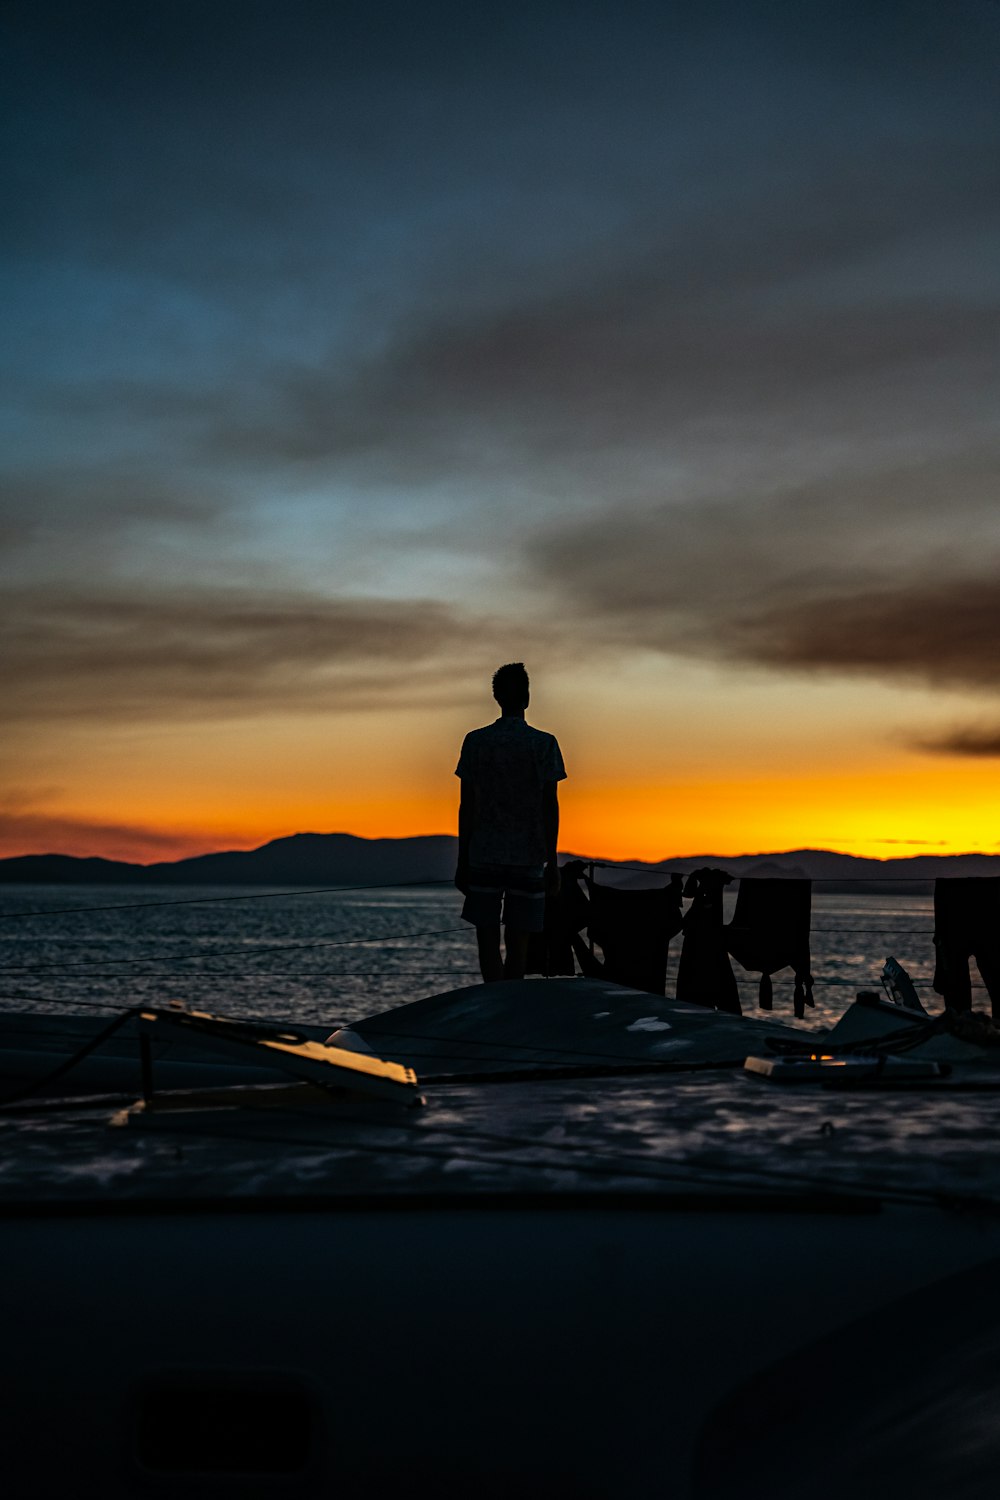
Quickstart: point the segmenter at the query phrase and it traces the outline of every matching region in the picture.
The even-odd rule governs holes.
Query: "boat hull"
[[[564,1194],[489,1200],[481,1195],[420,1203],[399,1198],[316,1203],[53,1205],[8,1211],[3,1229],[5,1361],[0,1419],[6,1474],[44,1495],[383,1495],[396,1488],[439,1496],[701,1497],[732,1492],[790,1494],[766,1485],[767,1450],[755,1456],[759,1489],[725,1443],[735,1429],[746,1453],[756,1431],[795,1448],[810,1379],[837,1389],[849,1409],[853,1383],[897,1348],[900,1329],[936,1328],[936,1356],[960,1287],[997,1281],[1000,1222],[926,1208],[875,1208],[862,1201],[808,1208],[735,1198],[578,1201]],[[793,1357],[801,1361],[799,1385],[783,1394],[770,1375]],[[852,1496],[875,1495],[864,1469],[880,1470],[864,1453]],[[1000,1457],[1000,1430],[990,1428],[974,1457]],[[813,1455],[809,1494],[833,1496]],[[1000,1307],[994,1297],[983,1315],[984,1335],[1000,1329]],[[925,1495],[914,1474],[901,1474],[901,1492]],[[971,1494],[958,1455],[955,1494]],[[840,1337],[837,1369],[823,1351]],[[38,1441],[41,1422],[59,1441]],[[942,1461],[953,1434],[941,1431]]]

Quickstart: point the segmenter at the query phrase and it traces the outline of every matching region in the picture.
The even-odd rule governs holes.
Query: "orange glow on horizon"
[[[982,762],[891,772],[883,769],[842,775],[693,780],[643,786],[581,788],[563,825],[562,845],[615,858],[652,860],[701,854],[740,855],[815,847],[879,860],[922,853],[1000,852],[1000,791],[994,769]]]
[[[632,785],[569,781],[561,788],[561,850],[601,857],[650,861],[704,854],[727,856],[817,847],[881,860],[921,853],[999,852],[1000,795],[994,770],[981,762],[925,768],[825,776],[686,779]],[[0,855],[59,852],[150,862],[225,849],[250,848],[295,832],[350,832],[364,838],[398,838],[455,831],[458,785],[439,777],[431,795],[379,795],[375,787],[359,785],[352,797],[321,797],[311,785],[268,787],[267,794],[248,799],[246,786],[214,787],[195,797],[190,786],[166,784],[155,804],[148,794],[148,781],[133,791],[121,786],[111,812],[96,796],[11,821],[0,842]]]
[[[460,706],[443,713],[341,714],[182,724],[68,727],[58,733],[10,735],[1,753],[8,763],[7,786],[18,788],[2,808],[0,854],[65,853],[147,863],[227,849],[248,849],[296,832],[349,832],[368,839],[455,833],[460,786],[452,773],[469,723],[488,722],[489,713]],[[654,700],[649,713],[603,712],[587,723],[557,702],[550,722],[558,727],[570,775],[561,788],[561,850],[601,858],[653,861],[703,854],[730,856],[814,847],[879,859],[918,853],[1000,852],[1000,780],[991,759],[916,755],[875,736],[865,740],[853,722],[851,736],[823,735],[821,721],[782,714],[766,738],[757,717],[740,738],[692,713],[689,730],[671,733]],[[809,735],[796,742],[793,724],[804,723]]]

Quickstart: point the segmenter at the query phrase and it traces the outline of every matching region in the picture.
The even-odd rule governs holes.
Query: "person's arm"
[[[467,893],[468,879],[469,848],[472,830],[474,802],[472,785],[464,778],[461,782],[461,796],[458,819],[458,859],[455,880],[455,885],[463,894]]]
[[[543,784],[543,819],[546,855],[545,874],[545,893],[553,895],[558,893],[560,886],[560,874],[557,861],[557,850],[559,825],[558,782],[550,781]]]

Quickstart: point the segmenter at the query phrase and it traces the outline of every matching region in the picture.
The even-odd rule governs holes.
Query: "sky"
[[[3,8],[2,495],[0,502],[0,855],[58,851],[149,862],[311,830],[384,836],[455,831],[461,736],[495,717],[489,679],[500,662],[524,659],[532,678],[530,721],[559,735],[570,777],[562,789],[562,848],[623,859],[823,847],[876,856],[1000,848],[1000,5],[993,0],[676,3],[254,3],[9,3]]]

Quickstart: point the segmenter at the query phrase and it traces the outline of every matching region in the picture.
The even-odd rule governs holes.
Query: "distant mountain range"
[[[255,850],[222,852],[147,865],[55,854],[19,856],[0,860],[0,883],[14,883],[325,886],[447,881],[454,875],[457,839],[447,834],[395,839],[367,839],[344,833],[304,833],[276,839]],[[865,859],[824,850],[802,850],[728,857],[709,854],[650,862],[604,862],[601,878],[610,884],[634,886],[651,883],[671,872],[687,873],[705,865],[722,867],[735,876],[807,877],[824,882],[824,891],[923,893],[930,890],[936,876],[1000,876],[1000,854],[922,855],[885,860]],[[563,854],[559,858],[592,858]]]
[[[341,833],[321,834],[301,833],[271,841],[255,850],[213,853],[174,861],[145,865],[95,858],[81,858],[55,854],[22,856],[0,860],[0,882],[10,882],[220,885],[319,886],[351,883],[372,884],[448,879],[454,875],[457,839],[446,835],[393,839],[367,839]]]

